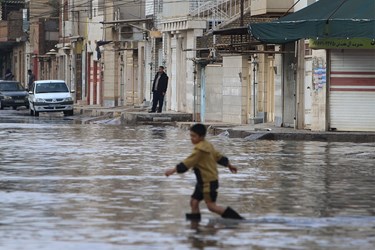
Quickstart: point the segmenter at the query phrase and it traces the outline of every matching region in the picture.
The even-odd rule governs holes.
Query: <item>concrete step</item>
[[[192,121],[192,114],[184,113],[157,113],[135,112],[127,112],[122,115],[122,120],[123,124],[131,125],[144,124],[170,123],[173,122],[188,122]]]

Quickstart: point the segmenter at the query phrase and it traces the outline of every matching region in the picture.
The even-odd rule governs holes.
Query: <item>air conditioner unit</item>
[[[142,41],[144,38],[144,32],[141,30],[137,28],[130,26],[124,26],[119,29],[119,40],[122,41]]]

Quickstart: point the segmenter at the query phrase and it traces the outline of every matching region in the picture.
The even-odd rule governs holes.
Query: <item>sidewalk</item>
[[[176,122],[187,122],[192,121],[192,114],[176,112],[148,113],[149,107],[145,106],[133,107],[108,107],[80,105],[77,105],[74,107],[76,116],[72,119],[80,121],[85,124],[90,123],[96,123],[116,125],[143,125],[147,124],[156,125],[175,125]]]
[[[217,122],[207,122],[208,129],[209,133],[216,135],[220,134],[234,138],[244,138],[249,141],[256,140],[297,140],[314,141],[337,142],[347,142],[368,143],[375,142],[375,132],[337,132],[325,131],[313,132],[309,130],[297,130],[290,128],[276,127],[273,123],[269,123],[252,125],[240,125]],[[192,114],[175,112],[155,113],[148,113],[148,107],[108,107],[77,105],[75,108],[75,115],[72,119],[85,123],[94,123],[116,125],[173,125],[183,129],[187,129],[195,122],[192,122]]]
[[[375,142],[375,132],[341,132],[323,131],[297,130],[290,128],[277,127],[272,123],[264,123],[266,124],[246,125],[212,124],[209,128],[210,132],[215,135],[224,134],[233,138],[244,138],[249,141],[256,140],[297,140],[312,141],[335,142],[345,142],[368,143]]]

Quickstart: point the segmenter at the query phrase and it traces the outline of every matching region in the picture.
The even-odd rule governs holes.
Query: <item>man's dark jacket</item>
[[[157,90],[156,92],[161,93],[165,93],[167,89],[168,85],[168,79],[169,79],[166,73],[164,72],[163,72],[160,78],[158,83]],[[155,87],[156,81],[158,77],[159,73],[157,73],[154,79],[153,84],[152,91],[155,92]]]

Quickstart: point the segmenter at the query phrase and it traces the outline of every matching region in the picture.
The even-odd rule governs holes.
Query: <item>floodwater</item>
[[[189,212],[189,198],[195,181],[192,172],[167,178],[162,175],[166,169],[173,166],[190,153],[192,147],[187,132],[173,127],[155,127],[149,126],[131,127],[75,124],[60,117],[48,119],[43,116],[39,118],[27,118],[26,123],[12,122],[0,123],[0,249],[12,250],[17,249],[111,250],[124,249],[352,249],[375,249],[375,144],[274,141],[247,141],[239,139],[230,139],[223,136],[209,137],[219,150],[225,153],[239,169],[239,174],[230,174],[226,168],[220,168],[220,189],[218,203],[224,206],[229,205],[238,211],[249,220],[239,224],[219,220],[202,205],[202,220],[198,226],[185,221],[185,212]]]

